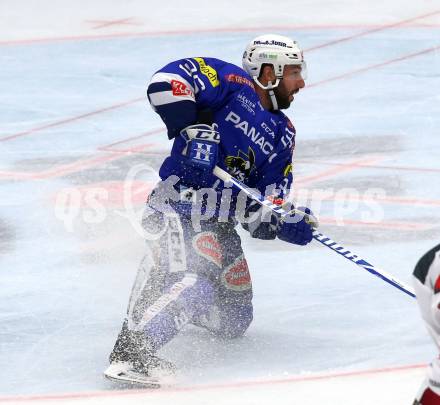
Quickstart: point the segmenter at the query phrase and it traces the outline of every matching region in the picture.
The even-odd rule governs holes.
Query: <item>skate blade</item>
[[[103,373],[106,378],[112,381],[122,383],[133,385],[140,385],[147,388],[159,388],[172,385],[174,382],[174,378],[167,376],[163,378],[159,377],[146,376],[135,372],[127,368],[122,364],[117,364],[113,365],[110,365]]]

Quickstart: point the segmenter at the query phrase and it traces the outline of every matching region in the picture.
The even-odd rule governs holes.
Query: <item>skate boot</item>
[[[121,331],[119,334],[113,350],[109,357],[110,365],[104,372],[104,376],[112,380],[124,383],[140,384],[154,388],[172,384],[174,380],[175,366],[171,363],[154,355],[147,338],[143,332],[136,332],[128,330],[126,321],[125,321]]]

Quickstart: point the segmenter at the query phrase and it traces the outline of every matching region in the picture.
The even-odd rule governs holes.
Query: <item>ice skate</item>
[[[159,358],[155,356],[151,356],[146,362],[115,361],[105,370],[104,374],[106,378],[115,381],[133,384],[139,384],[147,386],[151,388],[158,388],[165,385],[171,385],[175,382],[174,371],[175,373],[175,368],[173,364],[165,360]]]
[[[114,348],[110,356],[110,365],[104,372],[104,376],[111,380],[134,384],[141,384],[153,388],[157,388],[164,385],[169,385],[174,382],[175,366],[170,362],[155,356],[152,352],[151,347],[147,339],[142,332],[137,332],[129,331],[125,322],[115,344]]]

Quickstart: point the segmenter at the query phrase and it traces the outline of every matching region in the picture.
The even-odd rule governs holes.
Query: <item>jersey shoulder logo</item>
[[[172,94],[175,96],[190,96],[194,97],[194,95],[191,89],[184,83],[180,81],[176,80],[171,80]]]
[[[201,73],[207,77],[212,86],[212,87],[216,87],[220,85],[217,72],[213,67],[207,64],[206,63],[204,59],[199,57],[195,57],[194,59],[199,65]]]

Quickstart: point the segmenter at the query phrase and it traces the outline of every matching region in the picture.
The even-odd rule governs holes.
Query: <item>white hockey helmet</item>
[[[271,88],[276,87],[283,75],[284,66],[289,65],[299,65],[302,69],[302,78],[306,79],[306,64],[303,56],[303,52],[297,42],[288,37],[274,34],[266,34],[255,38],[246,46],[242,60],[243,68],[256,82],[262,89],[268,89],[259,82],[258,78],[263,64],[272,64],[277,78],[276,83],[268,87]]]

